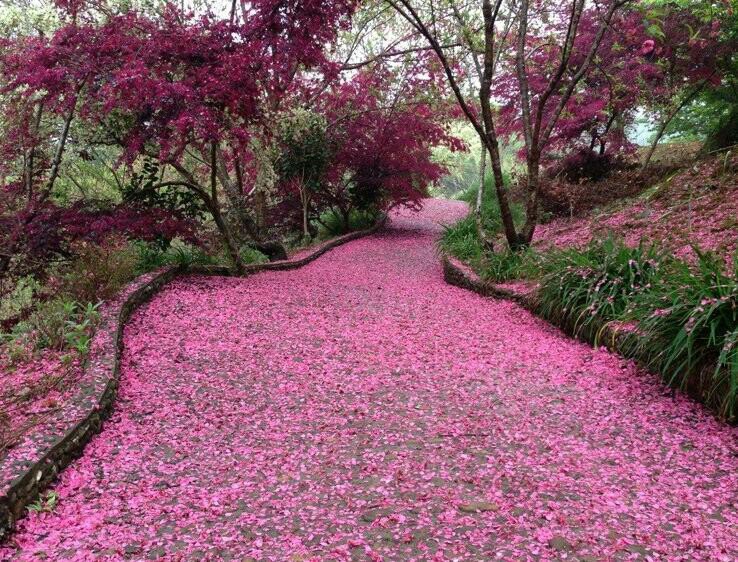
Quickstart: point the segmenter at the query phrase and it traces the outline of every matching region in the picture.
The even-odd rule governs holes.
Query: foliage
[[[506,249],[496,252],[487,252],[480,241],[475,216],[471,214],[453,225],[444,227],[444,232],[439,242],[439,246],[442,250],[471,265],[484,279],[501,282],[523,277],[527,278],[535,276],[537,269],[537,253],[531,249],[522,249],[514,252]],[[502,223],[499,206],[492,190],[493,179],[488,176],[482,208],[482,220],[486,231],[493,234],[499,234],[502,230]],[[477,188],[471,188],[459,194],[459,198],[474,207],[477,200]],[[512,208],[516,221],[522,221],[524,211],[521,206],[516,204]]]
[[[329,210],[323,213],[320,218],[320,223],[329,236],[333,236],[345,234],[349,232],[356,231],[365,230],[375,225],[379,217],[379,213],[371,209],[366,210],[358,209],[352,209],[350,212],[347,225],[344,217],[334,210]]]
[[[531,279],[538,276],[540,268],[540,256],[537,251],[529,247],[515,251],[511,251],[508,249],[504,249],[500,252],[490,253],[486,255],[480,272],[483,279],[495,282],[503,282],[520,279]]]
[[[175,186],[163,187],[156,187],[160,183],[161,169],[157,162],[152,159],[144,159],[141,169],[133,174],[129,183],[123,187],[122,194],[124,202],[138,208],[147,209],[161,209],[170,213],[175,217],[179,217],[185,219],[201,221],[205,219],[207,211],[202,201],[190,190],[179,188]]]
[[[242,259],[246,264],[259,263],[263,263],[269,260],[266,255],[248,246],[244,246],[246,247],[241,248],[240,252]]]
[[[697,383],[709,402],[717,405],[721,414],[728,418],[735,417],[738,398],[738,265],[730,271],[721,257],[696,250],[698,260],[696,266],[680,261],[670,264],[668,274],[659,276],[653,290],[638,296],[632,316],[638,320],[638,333],[630,340],[631,350],[635,355],[647,357],[651,366],[661,372],[668,384],[682,388],[687,388]],[[708,366],[714,371],[706,374],[704,369]]]
[[[16,192],[5,223],[9,232],[0,251],[0,272],[5,272],[30,238],[28,226],[51,200],[73,127],[83,127],[86,133],[74,137],[94,146],[116,147],[119,152],[114,164],[145,162],[124,191],[126,202],[200,219],[207,209],[238,269],[237,238],[261,237],[249,214],[245,183],[259,176],[260,169],[252,169],[254,140],[268,135],[269,125],[282,98],[310,88],[310,79],[303,81],[297,71],[334,72],[323,53],[356,6],[353,0],[325,3],[272,0],[245,3],[227,19],[208,10],[200,16],[169,3],[158,13],[148,14],[132,10],[107,10],[105,4],[59,3],[63,24],[50,35],[16,37],[3,42],[0,49],[0,93],[8,117],[0,149],[0,177],[9,182],[2,190]],[[223,202],[235,212],[224,218]]]
[[[297,179],[305,186],[312,191],[317,190],[322,181],[331,156],[331,148],[327,138],[327,125],[323,116],[299,108],[281,120],[278,133],[278,143],[280,151],[277,161],[276,168],[280,181],[285,183]]]
[[[109,237],[99,244],[82,241],[75,246],[74,251],[76,258],[62,268],[59,279],[54,282],[58,285],[58,292],[64,296],[74,301],[86,303],[93,303],[109,299],[115,295],[126,283],[135,277],[137,268],[137,257],[134,250],[125,239],[118,237]]]
[[[475,269],[479,268],[482,262],[484,255],[484,251],[479,240],[476,226],[476,222],[473,216],[468,216],[463,219],[450,226],[445,226],[443,234],[438,243],[441,250],[467,263]]]
[[[83,355],[89,351],[89,343],[98,317],[97,306],[91,303],[83,305],[79,303],[59,297],[40,304],[27,321],[22,322],[16,325],[10,334],[6,334],[5,339],[11,342],[27,342],[37,349],[51,349],[56,350],[73,349]]]
[[[718,19],[696,16],[690,8],[683,8],[673,4],[663,4],[659,6],[634,6],[615,15],[615,21],[605,34],[597,54],[597,61],[585,75],[573,96],[566,101],[565,112],[555,125],[548,150],[569,153],[574,157],[595,149],[601,154],[632,150],[632,146],[626,136],[626,130],[636,119],[638,110],[645,106],[655,108],[666,106],[681,92],[705,80],[716,85],[720,83],[720,66],[732,51],[732,43],[720,35]],[[547,78],[556,67],[554,63],[559,55],[559,47],[548,43],[547,35],[531,33],[527,39],[533,54],[529,62],[528,79],[534,101],[544,95],[548,83]],[[522,132],[522,125],[515,68],[509,68],[498,83],[496,93],[503,101],[502,131]],[[581,61],[599,26],[597,9],[588,9],[583,14],[572,57]]]
[[[445,251],[458,258],[469,263],[476,269],[481,268],[485,252],[478,236],[475,217],[473,213],[452,225],[444,228],[444,233],[439,242],[440,247]],[[486,186],[482,203],[481,219],[486,231],[494,236],[502,231],[502,220],[499,205],[493,191],[494,179],[488,175],[485,180]],[[478,187],[471,187],[457,194],[458,199],[466,202],[473,210],[476,205],[478,192]],[[512,208],[516,222],[521,221],[524,215],[524,211],[521,206],[516,204]],[[510,182],[510,175],[506,171],[504,175],[506,185]]]
[[[583,335],[597,339],[597,329],[605,323],[622,318],[632,304],[639,296],[652,290],[654,282],[662,273],[662,257],[655,247],[642,244],[634,248],[626,246],[622,241],[610,237],[600,240],[594,240],[584,249],[574,249],[554,250],[544,257],[542,264],[544,274],[541,279],[539,295],[539,310],[544,317],[570,330],[576,335]]]
[[[9,288],[4,289],[0,289],[0,322],[8,321],[18,317],[31,306],[36,296],[41,288],[41,284],[32,276],[27,276],[19,278],[13,285],[8,279]]]
[[[427,186],[439,180],[446,172],[445,167],[433,160],[433,147],[445,146],[452,150],[464,150],[464,145],[442,124],[452,108],[438,93],[443,91],[443,82],[432,62],[419,56],[414,64],[398,73],[389,69],[376,69],[371,72],[359,72],[348,82],[337,84],[319,102],[320,111],[329,125],[327,130],[329,146],[333,147],[333,155],[318,198],[319,204],[338,209],[345,218],[352,208],[384,210],[397,205],[418,208],[421,200],[427,196]],[[398,82],[403,85],[399,91],[391,85]]]
[[[40,495],[40,496],[37,500],[33,502],[27,507],[28,511],[36,513],[49,513],[54,511],[58,503],[59,497],[56,491],[49,491]]]
[[[594,182],[601,180],[607,177],[618,165],[622,163],[617,157],[610,153],[601,154],[597,152],[584,148],[569,153],[566,157],[552,166],[547,170],[547,174],[551,177],[561,177],[571,183]]]
[[[130,207],[122,205],[111,208],[97,206],[93,203],[80,202],[65,208],[50,202],[34,209],[33,214],[23,211],[17,216],[0,217],[0,233],[5,241],[12,239],[14,234],[22,233],[16,242],[8,274],[16,278],[32,274],[42,280],[56,261],[71,262],[78,256],[80,251],[93,245],[99,245],[112,236],[155,242],[165,247],[177,236],[194,244],[197,240],[195,224],[163,209],[153,208],[147,209]],[[17,230],[18,221],[22,222],[22,230]]]

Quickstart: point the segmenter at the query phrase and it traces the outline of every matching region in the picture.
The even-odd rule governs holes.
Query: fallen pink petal
[[[617,356],[574,341],[512,303],[486,299],[444,283],[434,245],[439,225],[466,213],[464,204],[430,200],[421,213],[394,217],[388,231],[347,244],[296,271],[263,273],[245,278],[180,278],[167,287],[135,314],[126,331],[123,373],[114,415],[77,461],[61,474],[55,511],[27,516],[0,554],[12,560],[70,559],[234,559],[519,560],[590,556],[594,559],[733,560],[738,556],[736,499],[738,464],[735,429],[722,424],[690,399],[670,396],[656,378]],[[468,512],[457,507],[470,504],[482,506]]]

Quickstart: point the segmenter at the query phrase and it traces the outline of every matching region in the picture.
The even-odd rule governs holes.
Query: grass
[[[536,275],[538,255],[531,250],[520,252],[488,252],[479,239],[476,223],[476,217],[472,213],[459,222],[445,228],[439,243],[439,249],[469,264],[482,278],[499,282]],[[502,232],[502,220],[495,192],[493,179],[488,176],[482,206],[482,222],[485,230],[493,237]],[[471,188],[459,194],[458,198],[468,203],[472,209],[476,206],[478,188]],[[521,205],[513,204],[512,209],[514,219],[517,224],[523,223],[524,211]],[[507,176],[505,182],[510,182]]]
[[[628,247],[622,241],[610,237],[593,241],[584,249],[551,250],[543,259],[541,267],[543,272],[538,296],[540,305],[539,312],[547,319],[569,330],[575,335],[598,339],[598,326],[614,320],[621,320],[639,296],[650,291],[661,270],[663,258],[655,247],[642,244],[635,248]]]
[[[698,262],[690,263],[668,257],[654,246],[642,244],[632,249],[613,237],[592,242],[584,249],[555,250],[543,257],[540,264],[542,275],[538,298],[540,315],[575,334],[597,344],[603,328],[611,321],[631,322],[635,328],[628,333],[619,351],[642,362],[653,371],[660,373],[666,384],[698,396],[724,419],[735,421],[738,407],[738,255],[734,256],[732,267],[720,256],[694,248]]]
[[[631,316],[638,321],[638,335],[631,338],[627,351],[634,356],[647,358],[648,365],[662,374],[666,383],[671,386],[686,389],[694,386],[703,393],[703,398],[727,419],[735,419],[738,396],[738,263],[735,255],[732,269],[718,256],[696,250],[698,258],[696,266],[674,260],[666,273],[658,278],[653,289],[637,299]]]
[[[471,215],[444,230],[438,245],[440,249],[470,265],[483,278],[497,283],[520,278],[539,280],[538,312],[551,322],[596,345],[608,324],[617,321],[630,324],[633,328],[620,343],[620,352],[641,362],[660,374],[669,386],[686,390],[698,396],[726,420],[738,420],[738,253],[729,266],[721,256],[695,249],[697,263],[689,263],[669,256],[655,245],[642,243],[637,247],[627,247],[622,240],[611,237],[594,240],[583,248],[553,249],[541,254],[531,250],[516,253],[487,251],[479,240],[475,217]],[[499,210],[491,184],[482,207],[483,223],[491,236],[498,238],[502,230]],[[469,189],[458,197],[473,206],[476,202],[476,189]],[[640,197],[657,198],[661,191],[657,186]],[[522,217],[522,209],[517,205],[513,209],[518,224]]]

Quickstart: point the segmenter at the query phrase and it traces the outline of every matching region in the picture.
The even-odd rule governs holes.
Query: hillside
[[[715,251],[728,258],[738,249],[738,155],[729,153],[721,157],[695,163],[674,173],[636,196],[615,201],[611,204],[574,218],[557,218],[539,227],[535,239],[535,246],[541,250],[554,245],[559,248],[584,245],[594,238],[612,233],[623,238],[628,245],[636,245],[641,241],[657,243],[678,257],[689,257],[693,245],[705,250]]]

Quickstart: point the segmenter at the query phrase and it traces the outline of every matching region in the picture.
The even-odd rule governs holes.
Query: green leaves
[[[629,248],[621,241],[610,237],[592,242],[584,250],[570,249],[555,251],[544,258],[542,265],[544,273],[541,284],[540,297],[541,313],[551,320],[561,324],[578,336],[585,335],[597,339],[597,329],[604,323],[624,318],[634,300],[652,289],[654,280],[659,276],[664,258],[653,246],[640,245],[635,248]]]
[[[28,512],[41,513],[50,513],[56,508],[59,498],[58,494],[54,491],[50,491],[44,494],[43,494],[34,502],[27,507]]]
[[[735,418],[738,390],[738,271],[729,271],[723,260],[718,256],[695,249],[698,259],[697,264],[691,266],[683,262],[674,262],[649,296],[645,296],[637,302],[633,315],[639,320],[640,336],[631,341],[631,352],[647,356],[650,367],[660,370],[668,384],[682,388],[697,384],[705,399],[727,418]]]

